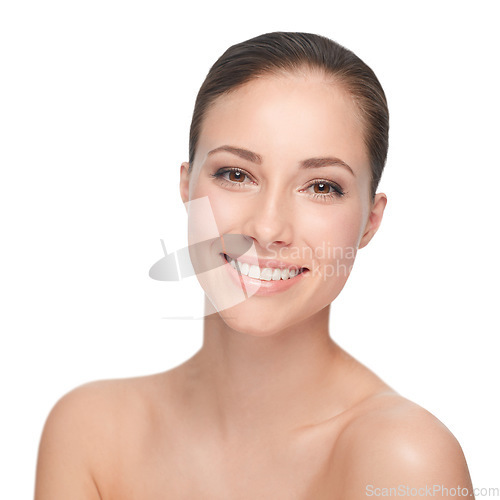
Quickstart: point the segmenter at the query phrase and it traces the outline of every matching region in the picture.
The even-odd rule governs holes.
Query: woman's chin
[[[253,320],[253,319],[247,321],[243,318],[225,317],[223,313],[220,313],[221,317],[228,327],[237,332],[256,337],[270,337],[277,334],[287,327],[283,324],[275,326],[262,322]]]
[[[218,313],[226,325],[234,331],[257,337],[269,337],[280,333],[298,322],[299,318],[290,316],[290,311],[286,310],[277,311],[275,310],[266,310],[261,307],[254,310],[245,303],[223,310]]]

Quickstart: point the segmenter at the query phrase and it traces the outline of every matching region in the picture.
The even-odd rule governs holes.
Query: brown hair
[[[192,168],[203,119],[208,110],[218,97],[225,94],[262,75],[298,71],[302,68],[323,70],[325,74],[332,77],[348,91],[359,109],[361,118],[365,128],[364,139],[370,160],[372,174],[371,185],[371,195],[373,200],[386,161],[388,148],[389,114],[385,94],[379,81],[373,71],[354,53],[326,37],[314,34],[298,32],[274,32],[261,35],[229,47],[211,68],[197,95],[190,129],[189,146],[189,163]]]

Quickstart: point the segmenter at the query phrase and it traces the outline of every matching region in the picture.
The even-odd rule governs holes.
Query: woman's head
[[[204,119],[207,112],[218,98],[261,76],[288,73],[301,73],[305,71],[322,72],[332,83],[344,89],[355,103],[363,129],[365,146],[369,157],[372,176],[370,194],[373,199],[382,174],[387,155],[388,146],[389,114],[385,94],[374,72],[352,52],[326,37],[308,33],[284,32],[275,32],[261,35],[230,47],[212,66],[197,96],[190,130],[189,147],[189,162],[192,169]]]
[[[383,167],[387,143],[377,154],[376,133],[367,134],[367,118],[376,116],[374,104],[360,107],[361,98],[346,85],[357,71],[351,66],[351,73],[339,63],[344,72],[333,75],[302,56],[298,60],[290,45],[297,37],[304,45],[309,38],[322,39],[311,35],[277,33],[257,38],[277,37],[263,46],[273,57],[261,55],[260,73],[247,69],[248,56],[229,58],[218,73],[212,69],[198,96],[191,136],[190,161],[181,165],[181,197],[189,206],[189,241],[191,258],[201,285],[228,325],[236,330],[261,336],[277,332],[307,320],[326,308],[341,291],[350,273],[357,251],[369,242],[379,227],[386,202],[384,193],[372,193],[379,177],[373,178],[373,162],[379,153],[379,168]],[[239,253],[243,245],[236,245],[239,236],[252,247],[244,256]],[[341,47],[337,59],[356,58]],[[237,269],[232,267],[225,255],[238,259]],[[244,51],[260,52],[246,41]],[[288,66],[283,66],[287,59],[276,54],[289,53]],[[354,60],[367,74],[373,75],[363,64]],[[261,66],[270,57],[274,65]],[[299,275],[287,274],[287,270],[300,271]],[[289,66],[292,55],[296,66]],[[231,69],[226,76],[225,65]],[[256,267],[245,267],[249,262]]]

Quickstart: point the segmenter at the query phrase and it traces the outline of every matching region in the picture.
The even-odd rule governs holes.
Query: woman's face
[[[198,278],[206,293],[228,325],[238,331],[260,336],[270,335],[314,316],[330,304],[342,289],[349,275],[358,248],[367,244],[379,226],[386,201],[385,194],[378,193],[373,203],[370,196],[371,173],[360,120],[355,106],[345,91],[319,74],[308,73],[300,75],[266,76],[257,79],[216,100],[204,118],[192,171],[188,173],[188,162],[181,165],[181,195],[184,202],[205,198],[197,210],[189,211],[190,245],[207,239],[212,214],[222,241],[214,240],[202,253],[193,251],[191,257],[195,269],[200,261],[207,258],[217,269],[212,273],[198,273]],[[286,279],[284,268],[302,270],[297,276]],[[262,264],[247,276],[245,263]],[[236,257],[235,268],[226,261],[223,252]],[[241,248],[253,244],[249,251],[241,257]],[[228,234],[240,236],[229,239]]]

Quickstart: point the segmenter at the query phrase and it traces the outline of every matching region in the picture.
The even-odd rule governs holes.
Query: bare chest
[[[332,489],[332,442],[335,433],[324,431],[298,436],[282,442],[258,439],[253,442],[218,445],[207,439],[194,440],[184,436],[162,440],[130,443],[122,449],[119,460],[113,465],[113,471],[106,476],[112,480],[102,490],[103,500],[160,500],[164,499],[181,500],[202,499],[206,500],[263,499],[303,500],[327,498],[335,498]]]

